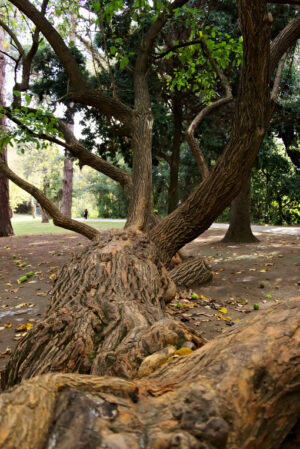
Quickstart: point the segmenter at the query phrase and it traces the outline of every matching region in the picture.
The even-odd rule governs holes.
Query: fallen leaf
[[[24,323],[26,324],[22,324],[15,330],[19,332],[22,331],[26,331],[30,330],[33,326],[33,324],[31,323]]]
[[[4,325],[5,328],[11,328],[12,327],[12,323],[10,322],[6,323]]]
[[[224,314],[225,314],[229,313],[227,312],[227,308],[223,307],[222,308],[218,310],[220,312]]]
[[[29,302],[25,303],[18,304],[17,306],[14,307],[17,309],[25,307],[33,307],[34,305],[33,303]]]

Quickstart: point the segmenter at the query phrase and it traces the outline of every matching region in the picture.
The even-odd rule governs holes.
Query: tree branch
[[[188,128],[186,132],[186,139],[193,155],[197,163],[200,172],[203,179],[207,178],[210,173],[202,151],[201,150],[197,140],[194,136],[195,129],[204,118],[206,116],[214,110],[230,102],[233,98],[231,90],[230,85],[227,78],[220,69],[211,54],[208,48],[204,39],[202,37],[201,42],[203,53],[208,57],[209,61],[213,68],[216,72],[220,80],[225,91],[225,97],[213,102],[211,102],[202,110],[198,113]]]
[[[132,179],[131,175],[127,172],[107,162],[103,159],[87,150],[75,137],[73,133],[69,128],[66,123],[59,119],[59,126],[66,140],[66,147],[70,152],[73,156],[77,157],[82,165],[87,165],[91,167],[114,180],[119,183],[122,187],[128,200],[133,193],[133,188]]]
[[[154,41],[157,36],[170,17],[172,16],[175,9],[179,8],[189,1],[187,0],[176,0],[168,6],[166,10],[161,13],[156,20],[150,27],[147,32],[142,42],[138,56],[136,62],[136,70],[145,74],[148,68],[148,59],[150,55]]]
[[[20,55],[23,57],[25,54],[24,48],[23,47],[17,37],[15,33],[0,19],[0,25],[9,35],[15,44],[18,50]]]
[[[23,124],[21,120],[13,116],[9,108],[4,108],[4,111],[7,117],[15,123],[22,129],[27,131],[31,135],[39,139],[48,141],[61,146],[66,149],[75,157],[80,161],[81,165],[87,165],[101,173],[109,177],[120,184],[128,200],[133,192],[132,178],[129,173],[107,162],[103,159],[87,150],[75,137],[73,133],[69,128],[68,125],[63,122],[63,120],[57,119],[59,124],[59,128],[65,137],[65,141],[62,140],[44,133],[36,133],[27,126]]]
[[[300,37],[300,14],[295,19],[290,22],[276,37],[272,42],[270,49],[270,76],[272,75],[279,62],[281,58],[289,49]]]
[[[282,57],[278,65],[278,66],[274,82],[273,87],[271,94],[271,100],[275,103],[278,95],[280,84],[281,79],[284,66],[287,54],[285,53]]]
[[[97,108],[108,116],[113,116],[122,122],[130,123],[132,116],[132,109],[115,99],[104,94],[99,90],[92,89],[86,81],[79,67],[70,50],[54,27],[51,24],[28,0],[10,0],[16,7],[32,20],[44,35],[54,50],[67,72],[74,90],[72,97],[73,101],[92,106]]]
[[[5,163],[0,157],[0,171],[5,174],[7,178],[8,178],[22,189],[26,191],[32,195],[48,213],[53,219],[53,223],[56,225],[83,235],[89,239],[92,240],[97,237],[100,233],[95,229],[85,224],[69,218],[63,215],[59,210],[46,196],[43,192],[31,184],[21,178],[17,175],[11,170],[9,168]]]

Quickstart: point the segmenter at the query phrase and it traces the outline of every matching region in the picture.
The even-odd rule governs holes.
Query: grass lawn
[[[15,235],[43,234],[62,234],[72,232],[60,227],[55,226],[52,222],[46,223],[41,223],[41,219],[32,219],[31,217],[29,218],[19,219],[21,218],[12,219],[12,224],[14,231]],[[99,230],[114,228],[124,228],[124,222],[104,221],[106,222],[96,222],[87,220],[87,224]]]

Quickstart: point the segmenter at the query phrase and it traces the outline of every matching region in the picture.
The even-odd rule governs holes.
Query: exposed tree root
[[[30,379],[0,396],[0,448],[15,449],[21,445],[23,449],[70,449],[94,448],[123,449],[167,449],[171,448],[202,449],[277,449],[296,423],[300,412],[300,359],[299,342],[300,314],[299,299],[292,299],[279,304],[240,324],[188,356],[176,359],[166,364],[150,376],[139,380],[128,381],[112,377],[99,377],[74,374],[50,374]]]

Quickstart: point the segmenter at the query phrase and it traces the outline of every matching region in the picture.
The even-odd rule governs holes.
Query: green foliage
[[[252,208],[253,220],[256,222],[263,222],[275,224],[300,224],[300,170],[293,165],[287,156],[282,145],[269,136],[265,140],[261,148],[256,165],[253,171],[252,192]]]

